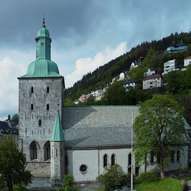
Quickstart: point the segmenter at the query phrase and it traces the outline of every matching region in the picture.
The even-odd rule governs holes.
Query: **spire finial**
[[[44,16],[43,19],[42,26],[45,27],[46,27],[45,20]]]

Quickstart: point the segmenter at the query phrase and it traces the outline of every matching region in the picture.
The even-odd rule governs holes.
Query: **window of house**
[[[31,110],[35,109],[34,108],[32,103],[31,106]]]
[[[115,157],[115,154],[112,154],[111,157],[111,165],[115,165],[115,159],[116,161]]]
[[[108,163],[107,159],[108,161],[107,157],[108,158],[106,153],[103,157],[103,167],[106,168],[107,166],[107,161]]]
[[[175,161],[175,151],[171,151],[171,162],[174,163]]]
[[[177,156],[177,162],[180,162],[180,151],[178,149],[177,154],[176,158]]]
[[[47,93],[49,93],[49,87],[47,87]]]
[[[49,111],[49,104],[46,105],[46,110]]]
[[[150,153],[150,163],[153,164],[154,162],[154,152],[152,150]]]
[[[41,118],[38,122],[38,126],[41,127],[42,123]]]

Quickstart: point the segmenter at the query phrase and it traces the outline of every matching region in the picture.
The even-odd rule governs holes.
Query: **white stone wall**
[[[103,166],[103,158],[104,154],[108,154],[108,167],[110,167],[111,163],[111,155],[115,153],[116,159],[116,164],[120,165],[125,173],[128,173],[128,154],[132,152],[130,148],[118,148],[120,149],[116,149],[84,150],[68,150],[67,152],[69,164],[68,165],[68,173],[72,175],[73,175],[75,181],[78,182],[83,182],[96,181],[97,177],[105,172],[106,170]],[[175,151],[180,150],[181,153],[180,162],[176,162],[176,154],[175,157],[175,162],[171,164],[170,160],[166,169],[167,171],[171,170],[175,170],[180,168],[184,168],[183,169],[188,167],[188,148],[186,145],[185,147],[177,148],[173,148]],[[155,157],[155,161],[152,165],[150,162],[150,158],[148,155],[147,164],[147,171],[153,170],[154,169],[159,170],[159,169],[156,164],[156,159]],[[80,172],[80,166],[83,164],[87,165],[87,170],[84,174]],[[139,169],[139,174],[145,172],[145,166],[146,165],[142,164]],[[134,156],[132,157],[133,165],[133,170],[135,174],[135,165]]]
[[[68,165],[68,170],[69,174],[73,175],[76,182],[89,181],[96,181],[97,177],[105,172],[105,170],[103,166],[103,158],[104,154],[108,154],[108,168],[111,164],[111,155],[115,153],[116,163],[117,164],[118,164],[122,167],[123,171],[127,173],[128,167],[128,155],[131,151],[131,149],[127,148],[122,148],[120,149],[110,149],[90,150],[71,150],[67,151],[69,164]],[[85,173],[81,173],[80,170],[80,166],[83,164],[87,165],[87,172]]]

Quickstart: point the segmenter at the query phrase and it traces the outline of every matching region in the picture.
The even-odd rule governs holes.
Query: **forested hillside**
[[[93,72],[86,75],[79,81],[75,83],[73,87],[70,88],[65,91],[65,96],[71,100],[77,99],[80,95],[88,93],[93,90],[105,87],[110,81],[111,83],[112,78],[120,74],[121,72],[128,71],[132,62],[148,62],[147,67],[149,67],[157,71],[162,70],[163,64],[166,61],[172,58],[181,59],[191,54],[191,33],[175,33],[161,39],[162,40],[148,42],[144,42],[138,45],[125,54],[111,61],[100,67]],[[165,53],[166,48],[179,43],[183,43],[189,47],[187,52],[176,54],[169,54]],[[149,62],[150,58],[150,64]]]

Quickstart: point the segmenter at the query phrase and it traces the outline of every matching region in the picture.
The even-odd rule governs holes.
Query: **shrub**
[[[65,175],[64,178],[64,186],[58,190],[61,191],[78,191],[77,187],[74,185],[74,181],[73,177],[69,175]]]
[[[155,172],[145,172],[147,173],[143,173],[136,179],[136,183],[149,182],[151,182],[159,180],[159,177],[157,173]]]
[[[123,186],[127,184],[128,179],[127,175],[124,174],[126,173],[124,173],[119,165],[114,165],[109,168],[105,174],[101,175],[98,177],[98,181],[104,185],[105,189],[105,191],[111,191],[113,190],[122,188]]]

